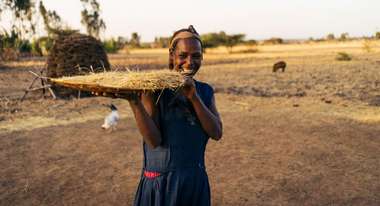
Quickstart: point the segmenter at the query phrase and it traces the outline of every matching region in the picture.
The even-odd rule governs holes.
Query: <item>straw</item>
[[[158,71],[140,72],[133,71],[123,72],[114,72],[92,73],[88,75],[73,76],[69,77],[55,78],[48,79],[56,84],[71,88],[80,90],[85,91],[97,92],[118,93],[126,93],[144,91],[154,91],[166,89],[176,89],[181,85],[183,81],[183,77],[177,72],[172,71],[168,70],[156,70]]]

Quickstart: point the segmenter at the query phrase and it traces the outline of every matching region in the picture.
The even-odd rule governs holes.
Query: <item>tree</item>
[[[154,42],[153,47],[158,48],[167,48],[169,47],[170,37],[155,37],[155,38]]]
[[[100,8],[99,3],[95,0],[79,0],[83,3],[84,9],[81,13],[82,18],[81,22],[86,28],[88,34],[97,38],[99,38],[99,36],[100,32],[106,29],[106,27],[105,23],[100,17]]]
[[[34,11],[34,8],[35,4],[30,0],[3,0],[1,1],[0,2],[0,19],[3,12],[4,11],[8,10],[11,12],[13,20],[13,24],[10,32],[15,32],[19,35],[22,33],[28,33],[30,32],[35,33],[35,27],[33,23],[32,23]]]
[[[49,36],[54,33],[55,33],[56,30],[61,30],[63,26],[62,27],[62,22],[60,17],[55,11],[51,11],[47,10],[43,4],[42,0],[39,5],[39,7],[40,15],[42,16],[44,25],[45,25],[45,29],[47,32]]]
[[[209,33],[201,35],[201,38],[203,43],[203,47],[205,48],[209,48],[216,47],[221,45],[225,45],[227,41],[227,34],[223,31],[218,32],[220,33]]]
[[[344,41],[348,40],[349,36],[350,35],[346,32],[341,34],[339,39],[340,41]]]
[[[378,39],[380,39],[380,32],[376,32],[375,34],[375,38]]]
[[[244,42],[248,45],[257,45],[258,44],[256,40],[252,39],[251,39]]]
[[[233,46],[235,46],[240,43],[244,42],[245,34],[236,34],[234,35],[226,35],[226,40],[225,44],[227,48],[229,53],[233,52],[232,51]]]
[[[62,29],[62,24],[61,19],[58,14],[54,11],[50,11],[45,8],[43,4],[43,0],[2,0],[0,3],[0,19],[3,12],[6,11],[10,11],[12,15],[13,23],[11,30],[19,34],[21,37],[25,35],[35,34],[36,30],[35,26],[39,20],[38,16],[41,15],[44,22],[46,33],[51,33],[54,31]],[[83,6],[82,17],[81,23],[85,26],[88,34],[95,37],[99,37],[99,33],[106,28],[105,23],[100,17],[100,6],[96,0],[80,0]]]
[[[130,42],[129,42],[131,46],[136,48],[140,47],[140,38],[141,38],[138,34],[137,32],[133,32],[131,35],[131,37]]]
[[[335,40],[335,38],[334,34],[330,33],[331,34],[328,34],[326,38],[328,41]]]
[[[266,40],[264,40],[264,44],[283,44],[284,42],[282,38],[274,37],[271,38]]]

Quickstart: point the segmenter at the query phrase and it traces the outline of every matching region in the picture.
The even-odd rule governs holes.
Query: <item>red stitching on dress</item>
[[[156,172],[144,171],[144,176],[151,179],[155,178],[161,175],[159,172]]]

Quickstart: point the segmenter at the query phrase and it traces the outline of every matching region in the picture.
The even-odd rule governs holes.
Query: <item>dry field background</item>
[[[258,53],[238,53],[248,48],[237,47],[231,55],[222,48],[208,50],[201,71],[196,78],[210,83],[215,88],[217,105],[222,117],[224,126],[224,138],[218,142],[210,141],[206,152],[207,168],[212,189],[212,205],[380,205],[380,42],[372,42],[372,52],[363,51],[363,41],[356,42],[258,46]],[[38,91],[21,103],[17,101],[33,77],[28,70],[37,71],[45,66],[44,58],[5,63],[0,69],[0,205],[131,205],[140,175],[142,159],[141,140],[127,102],[99,97],[68,101],[43,99]],[[132,69],[165,69],[167,62],[167,51],[160,49],[150,50],[134,50],[129,54],[109,55],[112,65],[126,66]],[[119,107],[122,118],[117,131],[109,133],[100,129],[104,116],[110,111],[102,105],[112,102]],[[271,65],[278,60],[284,60],[289,64],[285,73],[271,73]],[[343,62],[334,60],[337,52],[346,52],[354,56],[352,61]]]

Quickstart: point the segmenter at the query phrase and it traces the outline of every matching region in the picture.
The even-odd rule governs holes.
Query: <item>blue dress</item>
[[[210,190],[207,173],[206,172],[204,158],[206,146],[209,137],[202,127],[190,102],[184,97],[170,90],[164,90],[158,102],[160,130],[162,138],[162,144],[154,149],[143,143],[144,158],[143,167],[143,171],[136,195],[134,205],[139,206],[206,206],[210,205]],[[205,83],[195,81],[196,90],[206,107],[210,107],[213,96],[213,90],[211,86]]]

